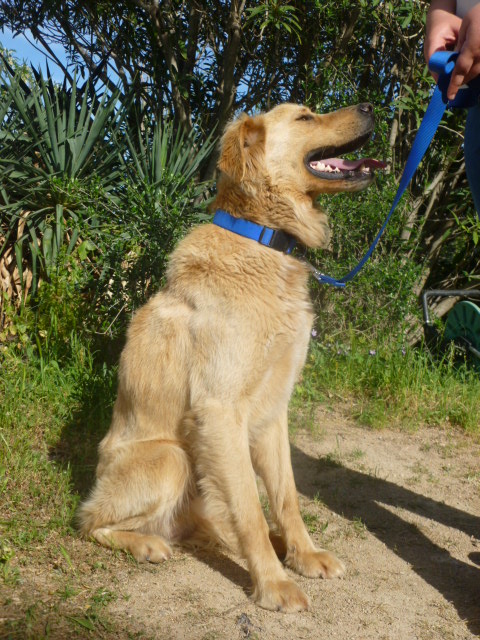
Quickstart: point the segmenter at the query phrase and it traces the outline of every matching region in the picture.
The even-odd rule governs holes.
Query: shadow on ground
[[[252,594],[252,583],[248,571],[222,552],[217,549],[210,549],[200,550],[188,550],[188,552],[201,562],[226,578],[231,582],[242,588],[243,591],[247,597]]]
[[[480,570],[451,556],[449,552],[432,542],[414,524],[408,523],[382,505],[398,507],[456,529],[476,538],[480,537],[480,518],[468,513],[421,495],[391,482],[350,469],[328,459],[314,458],[292,445],[292,459],[298,491],[311,498],[318,494],[326,506],[340,515],[351,520],[361,518],[367,529],[397,555],[410,564],[412,570],[433,587],[448,601],[454,605],[460,617],[465,621],[472,633],[480,635]]]

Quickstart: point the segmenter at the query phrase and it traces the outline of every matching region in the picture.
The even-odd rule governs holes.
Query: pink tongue
[[[355,160],[345,160],[341,158],[331,158],[329,159],[324,159],[321,161],[324,165],[333,167],[344,171],[348,171],[355,170],[362,166],[369,168],[374,168],[382,169],[386,167],[386,163],[372,158],[366,158]]]

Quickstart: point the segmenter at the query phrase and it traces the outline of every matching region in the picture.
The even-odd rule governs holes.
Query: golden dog
[[[171,555],[170,543],[188,539],[221,541],[246,558],[253,583],[253,599],[264,608],[289,612],[307,609],[309,599],[288,575],[277,556],[258,497],[256,473],[265,481],[272,516],[279,530],[285,565],[304,576],[330,578],[342,575],[345,566],[332,553],[314,548],[300,515],[290,458],[286,407],[305,360],[313,318],[307,284],[309,269],[296,258],[210,223],[192,230],[171,255],[166,287],[139,310],[132,321],[120,364],[118,393],[110,429],[100,444],[96,483],[88,500],[79,508],[81,531],[106,546],[128,550],[139,561],[161,562]],[[371,136],[374,110],[367,103],[318,116],[305,107],[286,104],[254,117],[243,115],[228,126],[222,139],[219,166],[221,173],[215,205],[235,216],[290,234],[308,248],[326,246],[329,236],[326,216],[313,204],[319,193],[358,190],[370,184],[375,160],[346,161],[332,156],[355,150]]]

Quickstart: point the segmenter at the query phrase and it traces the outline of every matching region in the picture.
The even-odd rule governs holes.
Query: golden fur
[[[100,445],[96,484],[79,511],[81,531],[104,545],[129,550],[138,561],[160,562],[171,555],[170,543],[191,538],[217,540],[237,550],[247,561],[253,584],[253,598],[261,607],[292,612],[308,608],[308,598],[287,574],[272,546],[284,548],[286,565],[304,576],[329,578],[343,574],[344,566],[333,554],[315,548],[301,519],[290,458],[286,412],[292,389],[305,361],[313,317],[307,286],[308,270],[299,260],[208,223],[191,231],[171,256],[166,287],[137,312],[132,321],[120,363],[118,396],[110,429]],[[253,118],[243,115],[228,126],[222,140],[219,167],[221,171],[215,205],[237,216],[290,233],[308,247],[326,246],[329,236],[326,216],[313,203],[319,193],[364,188],[372,178],[326,180],[307,170],[304,160],[309,152],[318,147],[339,148],[370,134],[374,120],[368,104],[318,116],[304,107],[286,104]],[[276,540],[270,534],[259,500],[255,474],[263,478],[268,494],[271,512],[280,535]]]

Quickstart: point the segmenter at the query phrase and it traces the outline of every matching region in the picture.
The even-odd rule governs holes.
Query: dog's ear
[[[253,117],[243,114],[239,118],[228,125],[222,138],[221,144],[220,157],[218,164],[219,169],[236,182],[247,181],[251,175],[257,179],[263,172],[261,168],[261,158],[263,157],[265,141],[265,124],[261,115]]]

